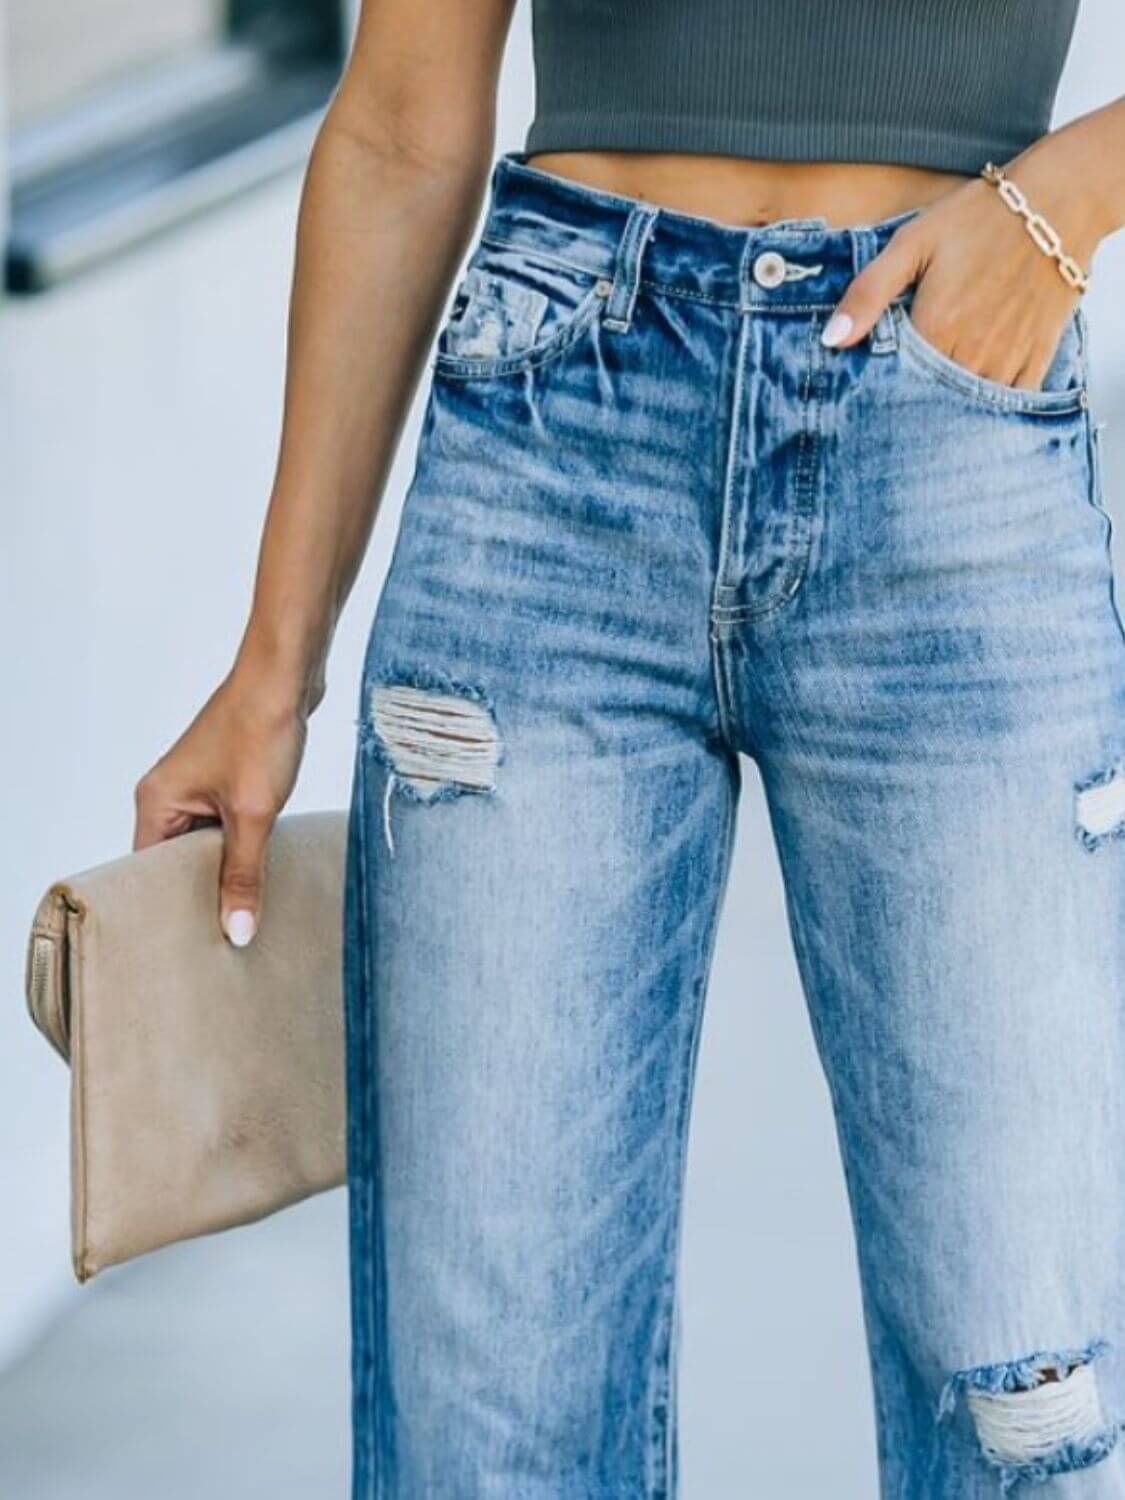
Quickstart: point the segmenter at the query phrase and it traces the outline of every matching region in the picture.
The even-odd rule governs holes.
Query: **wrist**
[[[1101,154],[1084,131],[1085,120],[1041,139],[1007,164],[1006,173],[1022,188],[1035,210],[1044,214],[1056,227],[1071,254],[1088,268],[1100,243],[1120,227],[1125,206],[1125,181],[1117,182],[1114,170],[1102,170]]]
[[[284,638],[263,629],[252,621],[246,632],[229,675],[230,686],[239,696],[255,703],[262,711],[281,718],[308,717],[324,696],[326,648],[315,651],[305,644]]]

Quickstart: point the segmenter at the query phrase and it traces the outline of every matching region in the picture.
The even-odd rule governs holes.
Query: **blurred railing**
[[[21,26],[10,26],[9,76],[34,80],[17,99],[7,151],[10,209],[4,280],[9,293],[40,292],[303,161],[341,68],[348,34],[346,5],[339,0],[228,0],[208,32],[199,4],[187,8],[182,25],[167,32],[167,54],[147,63],[133,55],[133,66],[71,96],[52,93],[45,75],[45,16],[29,9]],[[91,49],[88,14],[85,33],[54,39],[67,76],[83,79],[81,48]],[[126,47],[109,52],[99,40],[87,72],[131,57]],[[124,0],[102,0],[118,12]]]

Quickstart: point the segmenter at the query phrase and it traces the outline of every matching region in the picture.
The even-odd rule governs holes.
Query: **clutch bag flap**
[[[26,1001],[33,1021],[70,1067],[71,1256],[78,1280],[164,1244],[249,1222],[346,1180],[342,991],[343,885],[347,813],[334,810],[279,818],[268,846],[263,916],[250,946],[237,950],[223,937],[217,917],[221,833],[216,827],[197,830],[52,885],[40,902],[29,937]]]

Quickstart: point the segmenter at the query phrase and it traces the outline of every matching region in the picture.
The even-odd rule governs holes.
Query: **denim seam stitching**
[[[596,279],[609,275],[612,270],[612,260],[599,270],[538,249],[538,245],[522,240],[513,240],[491,234],[481,234],[479,243],[502,249],[524,252],[543,262],[574,273]],[[638,279],[639,286],[661,294],[714,306],[742,310],[740,301],[710,295],[641,275]],[[754,312],[799,314],[825,311],[835,306],[835,301],[828,299],[824,301],[776,304],[766,302],[755,305]],[[894,299],[893,306],[901,305],[905,300],[905,294]]]
[[[812,546],[812,514],[814,506],[809,503],[815,492],[813,481],[816,469],[816,460],[821,448],[821,403],[818,323],[814,320],[810,325],[809,351],[801,397],[805,418],[799,443],[795,483],[795,503],[791,514],[787,547],[791,548],[798,539],[798,530],[803,520],[807,520],[799,555],[791,556],[787,580],[773,598],[757,605],[728,606],[730,623],[743,623],[762,619],[788,604],[797,596],[807,575]]]
[[[651,278],[641,277],[641,285],[655,292],[711,305],[737,309],[741,311],[741,304],[737,301],[731,301],[725,298],[714,297],[706,294],[692,291],[686,288],[678,288]]]
[[[651,292],[742,312],[744,307],[741,302],[694,291],[650,278],[642,277],[640,284]],[[819,302],[782,303],[758,302],[753,304],[750,310],[756,315],[765,314],[808,314],[832,310],[836,305],[836,301],[827,299]],[[901,294],[893,300],[892,306],[900,306],[906,301],[906,294]]]
[[[807,575],[812,543],[812,517],[815,506],[815,478],[816,460],[821,444],[821,366],[817,351],[822,348],[819,341],[819,322],[814,318],[809,324],[809,347],[802,396],[805,417],[794,487],[795,502],[790,524],[790,545],[799,554],[793,559],[794,568],[783,598],[786,603],[795,596]]]
[[[717,603],[721,592],[729,586],[725,581],[730,554],[731,506],[737,460],[737,449],[744,393],[744,367],[746,361],[751,323],[749,313],[740,314],[740,323],[736,346],[734,387],[730,407],[730,428],[724,458],[718,554],[710,604],[712,661],[720,728],[727,745],[733,748],[736,743],[731,705],[727,702],[721,640],[713,633],[724,621],[728,607]]]
[[[716,668],[719,678],[719,687],[718,692],[725,721],[723,731],[727,743],[732,750],[736,749],[737,742],[734,728],[736,715],[735,711],[736,695],[729,640],[717,639],[714,646],[716,657]],[[718,623],[722,625],[733,623],[724,619]]]
[[[642,278],[641,284],[648,289],[664,295],[720,307],[743,311],[742,302],[697,292],[649,278]],[[792,313],[796,314],[823,311],[835,305],[831,300],[821,302],[783,303],[762,302],[754,304],[750,310],[756,313]]]
[[[368,779],[370,772],[370,746],[360,737],[358,787],[360,803],[356,830],[360,912],[365,928],[362,959],[364,991],[368,1002],[374,991],[374,977],[371,971],[370,914],[370,875],[367,827],[370,805]],[[372,1483],[372,1498],[376,1500],[384,1493],[381,1458],[384,1452],[382,1403],[377,1398],[376,1348],[367,1349],[368,1377],[363,1386],[374,1454],[369,1471]],[[370,1293],[373,1333],[372,1344],[386,1341],[378,1326],[385,1304],[378,1291],[379,1270],[374,1265],[368,1269],[371,1277]],[[374,1072],[373,1059],[376,1048],[373,1040],[374,1006],[367,1003],[361,1016],[352,1018],[363,1028],[368,1071]],[[378,1161],[378,1146],[374,1139],[377,1129],[370,1103],[370,1089],[361,1088],[363,1135]],[[378,1257],[372,1253],[371,1260],[381,1266],[382,1223],[381,1210],[377,1229],[369,1221],[369,1230],[379,1249]]]

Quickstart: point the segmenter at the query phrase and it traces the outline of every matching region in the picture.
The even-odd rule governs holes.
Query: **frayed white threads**
[[[964,1393],[985,1455],[999,1463],[1026,1464],[1048,1456],[1063,1443],[1083,1444],[1096,1438],[1106,1427],[1094,1365],[1083,1363],[1058,1380],[1046,1381],[1026,1390],[992,1393],[970,1388]]]

